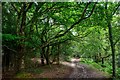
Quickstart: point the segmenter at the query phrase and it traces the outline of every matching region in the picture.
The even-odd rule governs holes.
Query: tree
[[[112,55],[112,63],[113,71],[112,76],[115,77],[115,46],[113,41],[113,37],[112,28],[111,21],[113,16],[117,10],[119,8],[120,4],[116,5],[118,6],[114,8],[116,9],[111,13],[108,9],[108,4],[107,2],[105,6],[106,12],[106,19],[109,32],[109,38],[111,47]]]

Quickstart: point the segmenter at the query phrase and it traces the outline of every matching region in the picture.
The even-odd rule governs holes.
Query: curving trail
[[[92,69],[89,65],[77,63],[79,62],[79,59],[72,59],[71,63],[69,62],[60,62],[64,65],[65,65],[73,67],[73,71],[72,72],[69,76],[69,78],[106,78],[108,77],[104,75],[104,73],[99,71],[95,69]]]

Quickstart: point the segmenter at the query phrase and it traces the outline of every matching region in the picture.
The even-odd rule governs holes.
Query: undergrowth
[[[112,65],[107,62],[106,62],[103,64],[99,63],[101,62],[97,63],[95,62],[91,59],[87,59],[81,58],[81,59],[80,63],[84,63],[89,65],[94,68],[99,69],[97,70],[107,73],[105,74],[111,77],[112,75]],[[120,67],[119,69],[116,65],[116,78],[120,78]]]
[[[20,72],[16,74],[15,78],[32,78],[32,74],[39,74],[43,72],[43,70],[39,68],[27,68],[29,69],[25,69]]]

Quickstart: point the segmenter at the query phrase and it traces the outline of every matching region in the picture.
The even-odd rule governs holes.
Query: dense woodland
[[[32,63],[31,59],[34,58],[38,58],[42,61],[40,65],[51,65],[56,62],[56,64],[60,64],[60,61],[69,61],[71,58],[76,56],[80,58],[82,63],[90,64],[105,72],[109,73],[112,77],[120,77],[120,2],[85,2],[87,3],[81,2],[15,2],[6,2],[2,3],[2,59],[3,73],[8,72],[6,71],[14,70],[16,74],[17,73],[23,68],[27,68],[37,66]]]

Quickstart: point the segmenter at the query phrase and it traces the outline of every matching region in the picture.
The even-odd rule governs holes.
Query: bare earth
[[[101,72],[96,69],[91,68],[90,66],[85,64],[81,64],[79,63],[80,59],[71,59],[71,62],[61,62],[60,61],[61,65],[56,65],[55,67],[55,65],[50,68],[52,69],[49,69],[45,68],[43,73],[36,75],[32,76],[34,77],[47,78],[108,78],[105,73]]]
[[[103,73],[96,70],[92,69],[88,66],[84,64],[77,64],[74,69],[74,70],[69,77],[70,78],[106,78],[106,75],[105,77]]]
[[[65,78],[65,77],[70,75],[71,71],[73,68],[69,67],[70,66],[58,65],[52,65],[50,69],[50,67],[45,67],[41,69],[45,71],[44,72],[40,74],[34,74],[33,73],[32,78]]]
[[[108,78],[108,76],[106,76],[106,74],[90,67],[89,65],[84,64],[80,64],[79,61],[81,60],[77,59],[72,59],[71,62],[59,62],[62,64],[58,65],[51,65],[51,67],[49,66],[42,66],[38,67],[39,70],[39,68],[43,70],[43,72],[39,74],[29,73],[30,74],[29,78],[70,78],[74,79],[83,78]],[[28,78],[27,76],[26,78]]]

